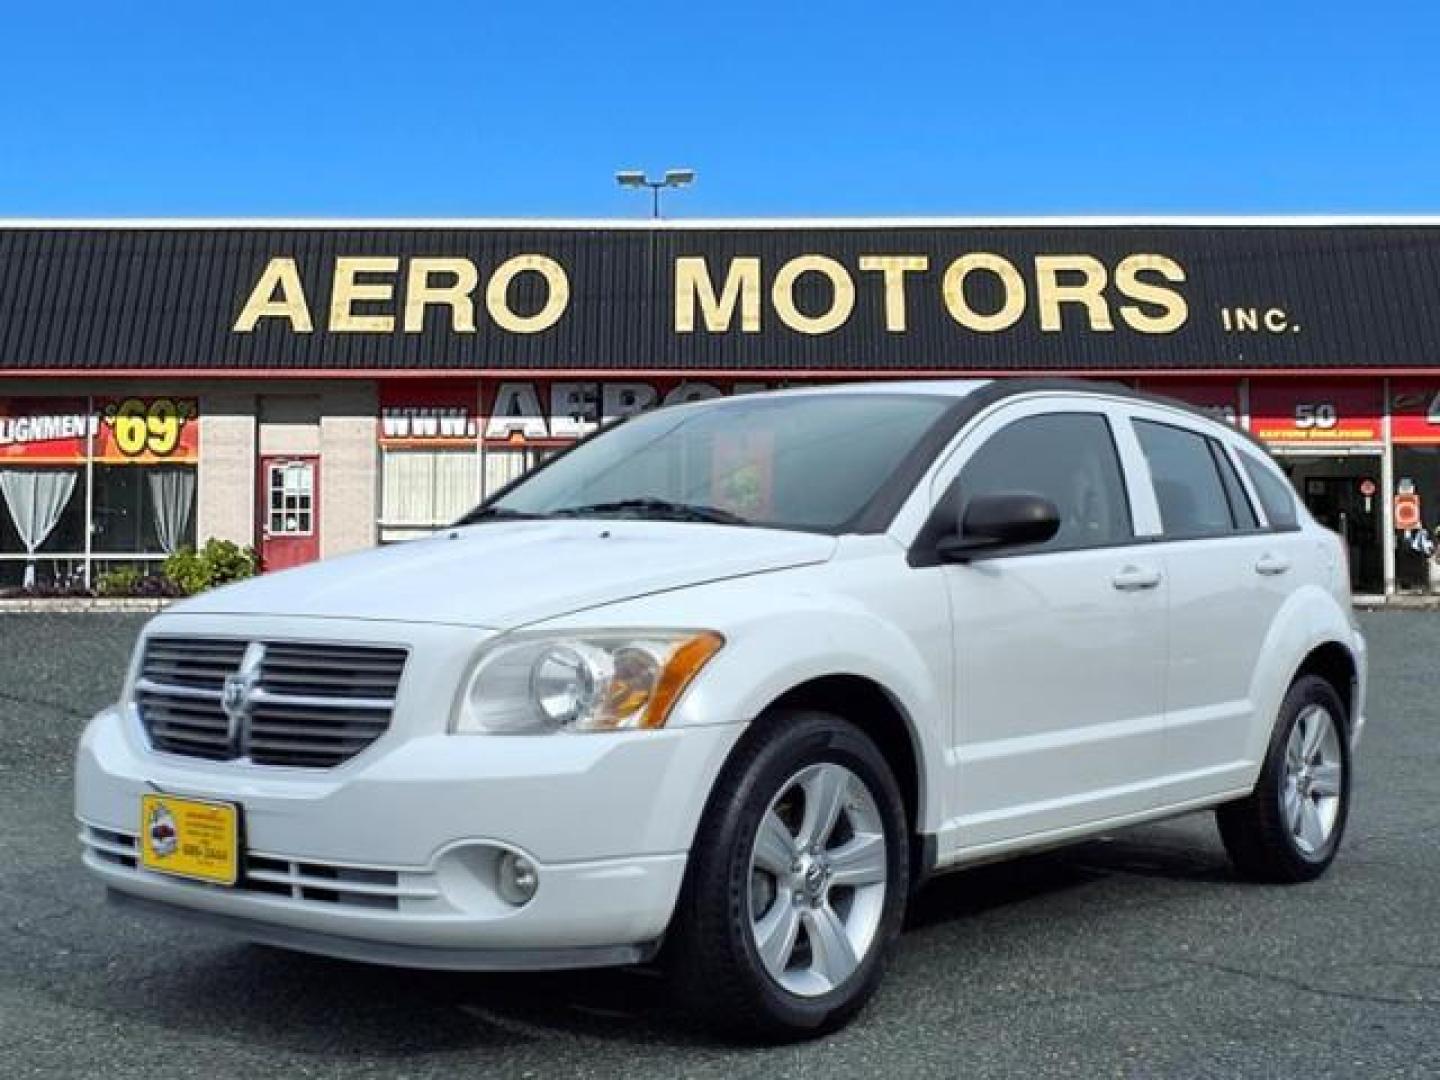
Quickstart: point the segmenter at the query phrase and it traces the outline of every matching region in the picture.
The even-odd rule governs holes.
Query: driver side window
[[[962,517],[971,500],[981,496],[1009,493],[1034,493],[1051,500],[1059,511],[1060,527],[1053,539],[1026,549],[1032,551],[1069,550],[1125,543],[1133,538],[1132,520],[1119,457],[1107,419],[1099,413],[1048,413],[1017,420],[991,436],[962,468],[957,481]]]

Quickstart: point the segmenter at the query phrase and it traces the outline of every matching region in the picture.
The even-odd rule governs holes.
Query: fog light
[[[501,856],[498,867],[498,891],[505,901],[516,906],[522,906],[532,899],[538,887],[538,873],[535,866],[526,858],[514,852],[506,851]]]

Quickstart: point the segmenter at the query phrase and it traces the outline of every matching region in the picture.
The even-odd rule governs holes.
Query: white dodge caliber
[[[1366,646],[1352,619],[1344,550],[1297,502],[1284,476],[1248,436],[1177,404],[1093,383],[962,381],[805,389],[663,408],[616,425],[545,464],[437,536],[245,582],[176,605],[146,626],[117,704],[92,719],[78,750],[76,803],[86,864],[123,905],[195,918],[259,942],[363,961],[444,969],[511,970],[663,962],[706,1021],[772,1037],[824,1031],[853,1015],[877,986],[915,884],[934,873],[1200,808],[1212,808],[1238,874],[1273,883],[1313,879],[1333,860],[1346,823],[1353,752],[1363,725]]]

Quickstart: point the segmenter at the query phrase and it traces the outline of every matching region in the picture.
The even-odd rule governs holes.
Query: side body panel
[[[1151,405],[1133,405],[1127,410],[1136,418],[1188,429],[1221,442],[1260,526],[1228,535],[1162,541],[1156,545],[1169,583],[1169,657],[1166,676],[1167,762],[1161,805],[1184,806],[1241,795],[1255,784],[1279,707],[1297,669],[1311,649],[1335,641],[1357,652],[1338,555],[1328,536],[1302,511],[1300,528],[1271,530],[1253,487],[1235,455],[1242,436],[1188,412]],[[1148,468],[1141,453],[1138,470],[1149,484]]]
[[[1256,724],[1267,723],[1252,695],[1267,633],[1290,594],[1309,569],[1289,551],[1299,533],[1275,533],[1261,529],[1190,538],[1165,538],[1158,515],[1155,523],[1156,549],[1169,585],[1169,650],[1165,680],[1167,731],[1165,778],[1160,797],[1163,804],[1179,804],[1246,786],[1250,771],[1242,753]],[[1225,434],[1213,423],[1183,412],[1137,405],[1128,411],[1133,419],[1188,431],[1213,439]],[[1151,484],[1150,470],[1133,427],[1126,425],[1137,452],[1137,471],[1147,486]],[[1286,572],[1271,575],[1265,569],[1283,564]]]
[[[941,848],[970,855],[1045,834],[1153,809],[1156,801],[1155,785],[1165,766],[1163,675],[1166,656],[1166,589],[1153,547],[1138,536],[1133,544],[1002,556],[936,568],[954,608],[955,671],[950,689],[955,701],[951,779],[955,809]],[[1047,396],[1008,403],[979,419],[964,434],[931,482],[930,506],[938,506],[970,457],[991,437],[1019,420],[1050,412],[1091,413],[1116,426],[1112,408],[1099,399]],[[1148,519],[1140,494],[1130,485],[1127,455],[1117,437],[1116,451],[1125,470],[1132,528],[1141,533]]]

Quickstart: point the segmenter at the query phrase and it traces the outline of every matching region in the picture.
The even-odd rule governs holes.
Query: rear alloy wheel
[[[717,779],[695,843],[666,951],[672,972],[699,1021],[729,1033],[770,1039],[802,1037],[834,1029],[860,1009],[876,988],[903,919],[909,876],[905,807],[889,765],[872,741],[851,723],[830,714],[798,710],[773,712],[759,720]]]
[[[1242,875],[1256,881],[1286,883],[1312,880],[1325,871],[1337,852],[1347,818],[1350,789],[1349,748],[1346,736],[1346,712],[1343,702],[1330,683],[1315,676],[1302,676],[1293,684],[1284,701],[1256,789],[1248,798],[1218,808],[1217,817],[1223,841],[1234,864]]]
[[[1305,855],[1313,857],[1323,852],[1339,820],[1341,804],[1341,779],[1344,767],[1340,747],[1340,736],[1335,718],[1323,705],[1313,704],[1307,706],[1299,713],[1286,746],[1284,776],[1280,792],[1284,817],[1295,846]]]

